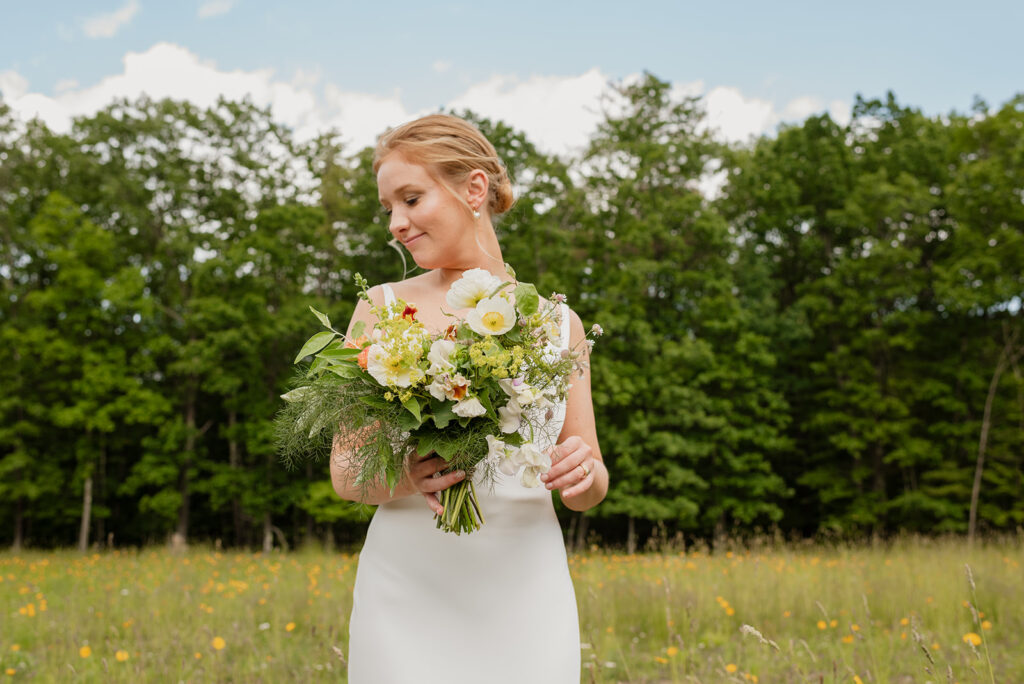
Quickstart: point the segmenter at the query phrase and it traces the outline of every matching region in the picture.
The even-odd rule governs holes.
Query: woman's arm
[[[436,494],[466,477],[464,471],[458,471],[436,478],[432,476],[447,467],[447,463],[440,457],[432,455],[421,457],[414,454],[409,458],[405,474],[392,493],[385,482],[356,484],[354,480],[355,471],[351,466],[351,449],[356,448],[364,441],[343,433],[345,426],[339,426],[339,430],[334,436],[330,461],[330,471],[333,488],[340,498],[373,505],[377,505],[421,492],[429,507],[439,516],[443,511]],[[356,322],[363,322],[366,330],[372,330],[377,322],[368,303],[360,298],[346,334],[349,339]],[[380,291],[379,286],[369,289],[370,298],[376,303],[379,299]]]
[[[609,474],[604,464],[597,437],[591,392],[589,361],[589,349],[585,341],[586,335],[582,322],[575,312],[570,311],[570,348],[581,348],[582,358],[586,365],[582,376],[575,376],[568,394],[565,420],[557,445],[552,452],[552,469],[541,477],[547,488],[559,490],[562,501],[569,508],[576,511],[585,511],[595,506],[605,498],[609,484]]]

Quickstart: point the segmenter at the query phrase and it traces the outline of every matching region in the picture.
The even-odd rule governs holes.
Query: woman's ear
[[[486,173],[479,169],[474,169],[469,175],[466,187],[466,201],[470,207],[477,211],[486,212],[489,193],[489,179]]]

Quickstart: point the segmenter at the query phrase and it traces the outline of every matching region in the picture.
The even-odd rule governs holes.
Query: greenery
[[[1024,335],[1024,94],[993,108],[979,101],[967,112],[930,117],[894,98],[858,99],[848,126],[819,115],[743,146],[724,146],[708,136],[699,100],[673,98],[669,84],[651,76],[611,89],[605,118],[578,159],[548,157],[507,124],[472,117],[495,143],[519,186],[519,201],[498,227],[507,260],[543,293],[564,291],[586,324],[599,322],[608,333],[594,355],[592,372],[598,432],[612,480],[607,502],[584,515],[560,509],[574,547],[596,538],[634,550],[647,538],[713,539],[776,528],[787,534],[848,537],[904,531],[966,533],[1012,531],[1024,523]],[[0,103],[0,543],[17,547],[195,541],[261,549],[313,542],[355,544],[362,538],[367,513],[330,496],[325,465],[288,472],[275,453],[273,420],[291,380],[293,355],[313,331],[309,306],[347,322],[357,299],[352,277],[358,269],[372,283],[400,280],[404,270],[378,206],[369,150],[345,150],[335,132],[304,143],[248,102],[222,102],[206,110],[179,101],[117,102],[58,135],[38,121],[19,121]],[[724,183],[713,199],[697,191],[710,178]]]
[[[704,547],[631,555],[592,551],[569,556],[579,606],[585,682],[915,682],[1016,682],[1024,680],[1024,616],[1018,608],[1024,601],[1022,538],[989,539],[969,550],[961,539],[901,538],[891,545],[788,545],[762,538],[748,548],[724,542],[713,552]],[[196,547],[181,555],[158,549],[79,554],[73,551],[0,553],[0,610],[6,616],[0,639],[0,669],[14,678],[116,682],[214,681],[336,681],[344,676],[348,639],[345,617],[350,611],[357,556],[309,548],[294,554],[232,552]]]

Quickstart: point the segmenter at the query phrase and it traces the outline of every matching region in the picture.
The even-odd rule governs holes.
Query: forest
[[[583,515],[558,507],[569,545],[627,547],[764,534],[852,539],[903,533],[981,535],[1019,530],[1024,523],[1024,315],[1024,93],[997,107],[977,100],[967,111],[930,116],[888,94],[876,100],[858,96],[846,126],[823,113],[744,145],[721,143],[709,129],[699,98],[673,99],[670,84],[648,73],[637,82],[610,84],[605,116],[584,150],[571,159],[546,154],[510,125],[464,113],[494,142],[518,189],[517,204],[497,225],[506,260],[542,293],[563,292],[586,326],[599,322],[606,332],[593,351],[592,378],[599,439],[612,479],[607,501]],[[374,283],[399,281],[413,264],[391,246],[371,167],[372,149],[347,149],[340,130],[304,142],[251,102],[222,101],[207,110],[182,101],[119,101],[59,133],[0,109],[0,544],[13,547],[130,546],[192,540],[236,548],[358,547],[372,511],[336,498],[323,461],[289,471],[278,461],[272,423],[295,372],[294,354],[319,326],[309,306],[346,321],[356,304],[355,272]]]

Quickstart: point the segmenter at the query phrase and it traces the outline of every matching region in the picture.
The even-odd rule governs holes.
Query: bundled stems
[[[438,493],[439,500],[443,508],[442,515],[435,515],[436,527],[446,532],[453,532],[458,535],[464,532],[470,533],[480,528],[485,521],[480,508],[474,486],[471,479],[472,474],[467,472],[467,478]]]

